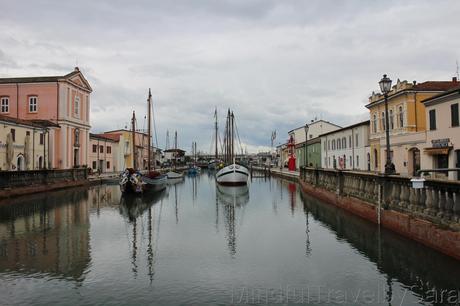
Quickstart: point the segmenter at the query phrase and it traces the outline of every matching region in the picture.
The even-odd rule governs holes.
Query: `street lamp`
[[[307,124],[305,124],[304,128],[305,132],[305,136],[306,138],[305,142],[304,159],[304,167],[307,167],[308,165],[308,158],[307,147],[308,135],[309,125]]]
[[[390,139],[389,126],[388,103],[388,93],[389,93],[391,89],[391,85],[392,81],[388,78],[386,74],[384,74],[382,79],[381,79],[379,83],[381,91],[382,92],[384,96],[385,112],[385,121],[386,143],[386,157],[385,172],[383,172],[387,175],[394,174],[395,172],[395,167],[391,160],[390,151]]]

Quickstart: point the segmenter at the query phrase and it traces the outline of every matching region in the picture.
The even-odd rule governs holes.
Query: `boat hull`
[[[216,179],[217,183],[226,186],[238,186],[247,185],[248,180],[249,176],[249,170],[245,167],[241,165],[236,164],[232,164],[225,167],[220,170],[216,173]]]
[[[151,192],[160,191],[166,188],[167,184],[168,177],[166,175],[162,175],[154,178],[150,178],[146,176],[142,176],[143,186],[143,191],[146,192]]]

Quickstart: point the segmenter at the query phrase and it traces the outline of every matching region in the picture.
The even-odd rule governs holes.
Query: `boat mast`
[[[132,136],[133,140],[132,141],[133,159],[133,167],[135,171],[137,168],[136,143],[134,142],[136,142],[135,138],[136,134],[135,129],[135,111],[133,111],[132,122]]]
[[[234,153],[234,115],[232,110],[231,117],[231,158],[230,162],[233,163],[234,163],[235,158]]]
[[[176,158],[177,150],[177,131],[175,131],[174,142],[174,151],[173,153],[174,159],[173,163],[174,167],[174,171],[176,168],[176,160],[177,156]]]
[[[230,120],[231,116],[230,115],[230,111],[228,108],[227,121],[227,126],[226,130],[227,134],[227,143],[226,141],[227,147],[226,146],[227,153],[226,162],[229,163],[230,163],[231,157],[231,134],[230,127],[231,129]]]
[[[217,161],[218,157],[218,129],[217,112],[217,107],[215,110],[215,115],[214,113],[215,119],[215,158]]]
[[[151,99],[152,97],[150,88],[149,87],[148,104],[148,170],[150,173],[151,169]]]

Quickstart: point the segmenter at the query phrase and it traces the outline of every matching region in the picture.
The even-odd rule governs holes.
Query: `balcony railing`
[[[301,178],[310,185],[328,190],[341,197],[353,197],[374,205],[379,206],[383,209],[390,209],[407,213],[420,218],[425,219],[438,224],[444,225],[456,230],[460,230],[460,181],[453,181],[429,179],[425,180],[425,188],[419,189],[412,188],[411,178],[393,175],[388,177],[382,174],[325,169],[309,168],[301,168]]]

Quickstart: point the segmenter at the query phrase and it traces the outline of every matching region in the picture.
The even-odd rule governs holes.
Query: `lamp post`
[[[306,123],[304,127],[305,133],[305,138],[306,138],[305,142],[304,159],[304,167],[307,167],[308,165],[308,151],[307,147],[308,135],[309,125],[307,124]]]
[[[394,174],[395,172],[395,167],[391,160],[390,151],[390,139],[389,126],[388,103],[388,94],[391,89],[391,84],[392,82],[390,78],[389,79],[385,73],[382,78],[379,82],[380,88],[384,96],[385,112],[385,121],[386,143],[386,161],[384,173],[387,175]]]

